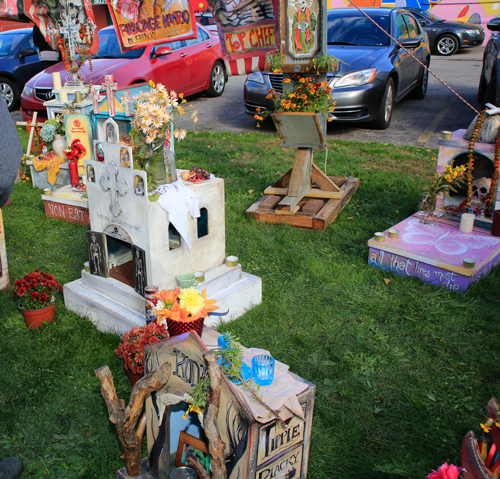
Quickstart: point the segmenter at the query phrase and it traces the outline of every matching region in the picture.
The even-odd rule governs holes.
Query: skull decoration
[[[487,194],[490,188],[491,182],[491,178],[482,177],[477,179],[472,182],[472,189],[473,193],[472,196],[472,200],[479,201],[485,204]]]

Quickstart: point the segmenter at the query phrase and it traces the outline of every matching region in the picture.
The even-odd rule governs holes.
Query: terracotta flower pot
[[[141,379],[143,376],[144,375],[136,374],[135,374],[127,370],[124,365],[124,368],[129,378],[130,383],[131,387],[133,387],[137,381]]]
[[[40,326],[45,322],[53,322],[55,318],[55,304],[51,304],[44,308],[36,310],[28,310],[22,309],[20,305],[18,306],[24,318],[26,326],[30,329],[34,329]]]
[[[167,325],[170,337],[179,335],[183,334],[187,332],[194,331],[201,337],[205,318],[202,318],[190,321],[179,321],[166,318]]]

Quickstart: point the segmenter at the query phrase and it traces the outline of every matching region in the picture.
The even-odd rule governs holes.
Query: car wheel
[[[0,78],[0,92],[6,102],[9,111],[13,111],[18,104],[19,100],[19,92],[17,87],[14,82],[9,79],[5,78]]]
[[[427,68],[423,68],[423,70],[419,81],[410,94],[410,97],[416,99],[425,99],[428,84],[428,80],[429,72]],[[428,62],[426,62],[424,66],[428,67]]]
[[[225,86],[225,71],[223,66],[221,62],[218,61],[214,63],[210,75],[209,83],[210,82],[207,94],[212,97],[216,97],[220,96],[224,92]]]
[[[381,104],[379,109],[377,118],[372,122],[372,126],[377,129],[387,129],[389,126],[391,121],[394,102],[394,82],[392,78],[389,78],[386,86]]]
[[[445,56],[449,56],[455,53],[458,49],[458,42],[457,38],[452,35],[444,35],[439,37],[437,42],[436,47],[438,54]]]

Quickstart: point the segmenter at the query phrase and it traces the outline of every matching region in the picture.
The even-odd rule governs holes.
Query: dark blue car
[[[369,8],[363,9],[367,16],[353,8],[328,10],[327,29],[327,52],[340,60],[339,71],[328,75],[329,85],[332,89],[330,96],[337,104],[331,117],[333,121],[368,122],[375,128],[386,129],[390,123],[394,104],[409,94],[416,99],[423,99],[426,94],[428,79],[428,72],[422,65],[429,66],[431,55],[427,36],[416,19],[408,10],[399,8]],[[265,98],[270,88],[283,92],[282,75],[275,75],[257,72],[249,75],[244,87],[244,97],[246,112],[254,115],[258,106],[262,110],[274,108],[272,101]],[[400,43],[401,47],[383,32],[377,25],[381,27]]]
[[[10,111],[12,111],[19,105],[20,94],[23,89],[26,82],[39,72],[45,69],[48,65],[40,61],[38,57],[38,49],[33,43],[33,28],[20,28],[22,29],[11,30],[0,33],[0,92],[4,98]]]

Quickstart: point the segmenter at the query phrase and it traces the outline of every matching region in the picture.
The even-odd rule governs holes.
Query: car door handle
[[[213,46],[213,44],[208,44],[207,43],[206,48],[209,48]]]
[[[186,54],[188,53],[182,53],[181,55],[180,53],[180,58],[182,58],[188,55]]]

